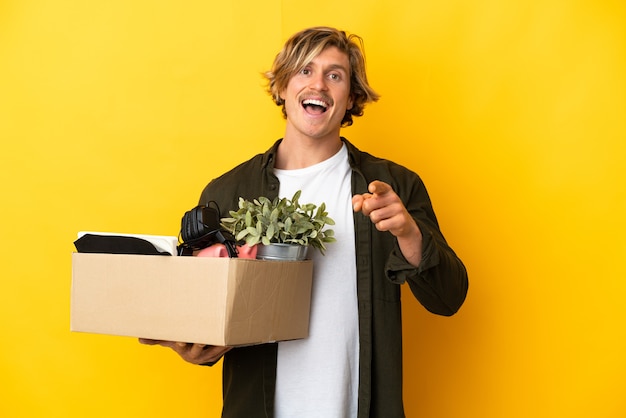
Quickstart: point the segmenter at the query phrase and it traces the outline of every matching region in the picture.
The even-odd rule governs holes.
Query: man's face
[[[307,65],[291,78],[285,90],[281,92],[280,96],[285,102],[285,107],[287,115],[287,133],[297,133],[310,138],[338,138],[341,122],[347,109],[352,108],[353,103],[350,93],[350,66],[348,56],[332,46],[325,49]]]

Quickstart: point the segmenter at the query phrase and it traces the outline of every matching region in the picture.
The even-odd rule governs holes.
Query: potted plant
[[[239,210],[229,212],[230,217],[222,218],[221,225],[234,236],[237,241],[244,241],[249,246],[260,244],[257,251],[257,258],[268,259],[305,259],[308,247],[312,247],[324,254],[326,249],[325,243],[336,242],[333,229],[323,229],[327,225],[334,225],[334,220],[329,217],[324,202],[319,207],[312,203],[304,204],[298,203],[302,191],[298,190],[291,199],[281,198],[269,199],[265,197],[260,197],[251,201],[240,198],[238,204]]]

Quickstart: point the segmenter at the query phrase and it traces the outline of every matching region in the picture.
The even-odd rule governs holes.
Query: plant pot
[[[256,257],[257,259],[272,260],[294,261],[305,260],[308,250],[308,246],[294,244],[278,243],[272,243],[268,245],[259,244]]]

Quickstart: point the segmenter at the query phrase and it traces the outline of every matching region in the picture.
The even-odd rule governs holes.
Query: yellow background
[[[444,232],[469,269],[471,285],[467,302],[455,318],[430,316],[405,292],[405,403],[409,418],[624,417],[626,362],[626,123],[626,6],[622,0],[326,1],[153,1],[5,0],[0,3],[0,114],[2,209],[0,332],[0,417],[111,417],[218,416],[221,404],[220,369],[189,366],[168,350],[140,345],[132,338],[69,333],[70,256],[77,231],[90,230],[177,235],[181,215],[195,204],[205,182],[267,147],[284,132],[280,110],[271,103],[260,76],[290,34],[307,26],[325,24],[355,32],[365,39],[370,81],[383,97],[342,133],[361,148],[406,165],[421,174],[430,192]]]

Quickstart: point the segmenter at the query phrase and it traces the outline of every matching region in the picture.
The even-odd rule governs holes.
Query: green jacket
[[[352,172],[352,194],[366,193],[370,181],[380,180],[391,185],[417,223],[423,235],[423,258],[419,267],[415,268],[403,258],[394,236],[387,232],[378,232],[368,218],[358,213],[354,216],[356,252],[360,347],[358,418],[395,418],[404,417],[402,397],[402,339],[400,285],[407,282],[418,301],[428,310],[436,314],[450,316],[460,308],[465,299],[468,287],[467,273],[463,264],[446,242],[440,230],[425,187],[418,175],[401,166],[360,151],[346,140],[341,138],[347,144]],[[231,349],[224,357],[223,372],[223,396],[224,402],[222,418],[240,418],[273,417],[277,356],[277,343]],[[239,196],[249,200],[262,196],[273,198],[279,193],[279,181],[273,173],[276,152],[280,139],[265,153],[256,156],[209,183],[202,192],[200,204],[216,201],[224,215],[237,208]]]

